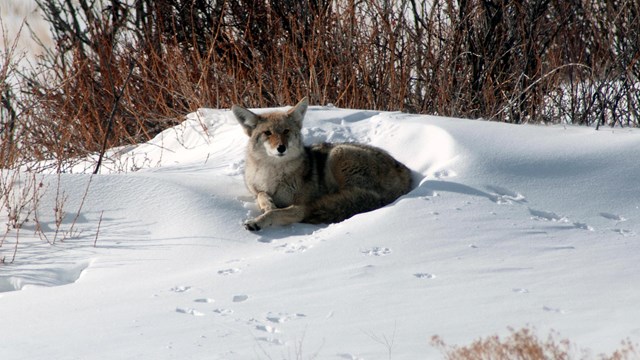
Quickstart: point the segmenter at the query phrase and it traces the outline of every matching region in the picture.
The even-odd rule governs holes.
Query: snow
[[[582,127],[512,125],[480,121],[314,106],[308,111],[304,132],[307,141],[359,141],[384,148],[414,171],[414,190],[391,205],[335,224],[322,226],[299,224],[250,233],[241,226],[244,220],[259,213],[242,180],[246,137],[229,110],[202,109],[147,143],[113,150],[100,175],[90,176],[91,163],[77,165],[69,175],[45,175],[38,219],[50,240],[55,229],[53,214],[58,179],[66,199],[63,229],[68,229],[86,193],[74,235],[51,246],[27,228],[21,231],[16,263],[0,265],[0,351],[3,359],[205,359],[388,359],[440,358],[441,354],[429,341],[436,334],[449,344],[465,345],[480,337],[509,333],[508,328],[534,327],[543,339],[552,329],[594,354],[614,351],[626,337],[637,342],[640,337],[640,197],[639,186],[640,130],[616,128],[598,131]],[[11,257],[16,235],[12,230],[0,250],[2,256]]]

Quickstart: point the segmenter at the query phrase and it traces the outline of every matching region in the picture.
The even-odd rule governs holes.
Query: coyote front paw
[[[256,219],[252,219],[244,222],[244,226],[246,230],[253,231],[257,231],[261,229],[261,228],[255,220]]]

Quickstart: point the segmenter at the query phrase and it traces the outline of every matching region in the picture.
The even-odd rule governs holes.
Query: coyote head
[[[235,105],[232,107],[232,111],[238,121],[242,126],[245,132],[250,138],[250,148],[252,152],[263,153],[271,157],[281,158],[299,155],[303,150],[301,131],[303,119],[305,115],[308,105],[308,101],[306,97],[288,111],[278,111],[262,114],[256,114],[242,107]]]

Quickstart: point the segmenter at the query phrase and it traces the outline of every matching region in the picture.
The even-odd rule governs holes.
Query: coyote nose
[[[283,154],[286,150],[286,146],[281,144],[277,148],[278,153]]]

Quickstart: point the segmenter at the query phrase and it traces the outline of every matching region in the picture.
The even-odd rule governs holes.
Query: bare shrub
[[[293,103],[307,95],[312,103],[381,110],[394,110],[521,123],[567,123],[594,126],[606,125],[639,126],[640,105],[640,10],[638,2],[619,0],[530,0],[526,1],[468,0],[375,0],[369,1],[329,0],[205,0],[139,0],[134,2],[118,0],[37,0],[51,27],[55,45],[31,70],[21,74],[15,93],[21,93],[20,101],[3,102],[3,127],[13,129],[11,139],[20,142],[20,150],[3,157],[13,163],[19,160],[67,160],[101,151],[104,144],[110,147],[145,141],[200,107],[226,108],[236,103],[267,107]]]
[[[20,61],[20,56],[16,54],[16,49],[18,44],[18,40],[22,27],[18,30],[18,34],[11,42],[8,36],[8,32],[0,16],[0,27],[3,42],[2,47],[4,50],[0,57],[0,168],[4,168],[8,165],[13,163],[17,152],[15,149],[15,133],[18,116],[18,112],[15,101],[15,95],[13,91],[13,87],[10,82],[16,71],[16,63]]]

